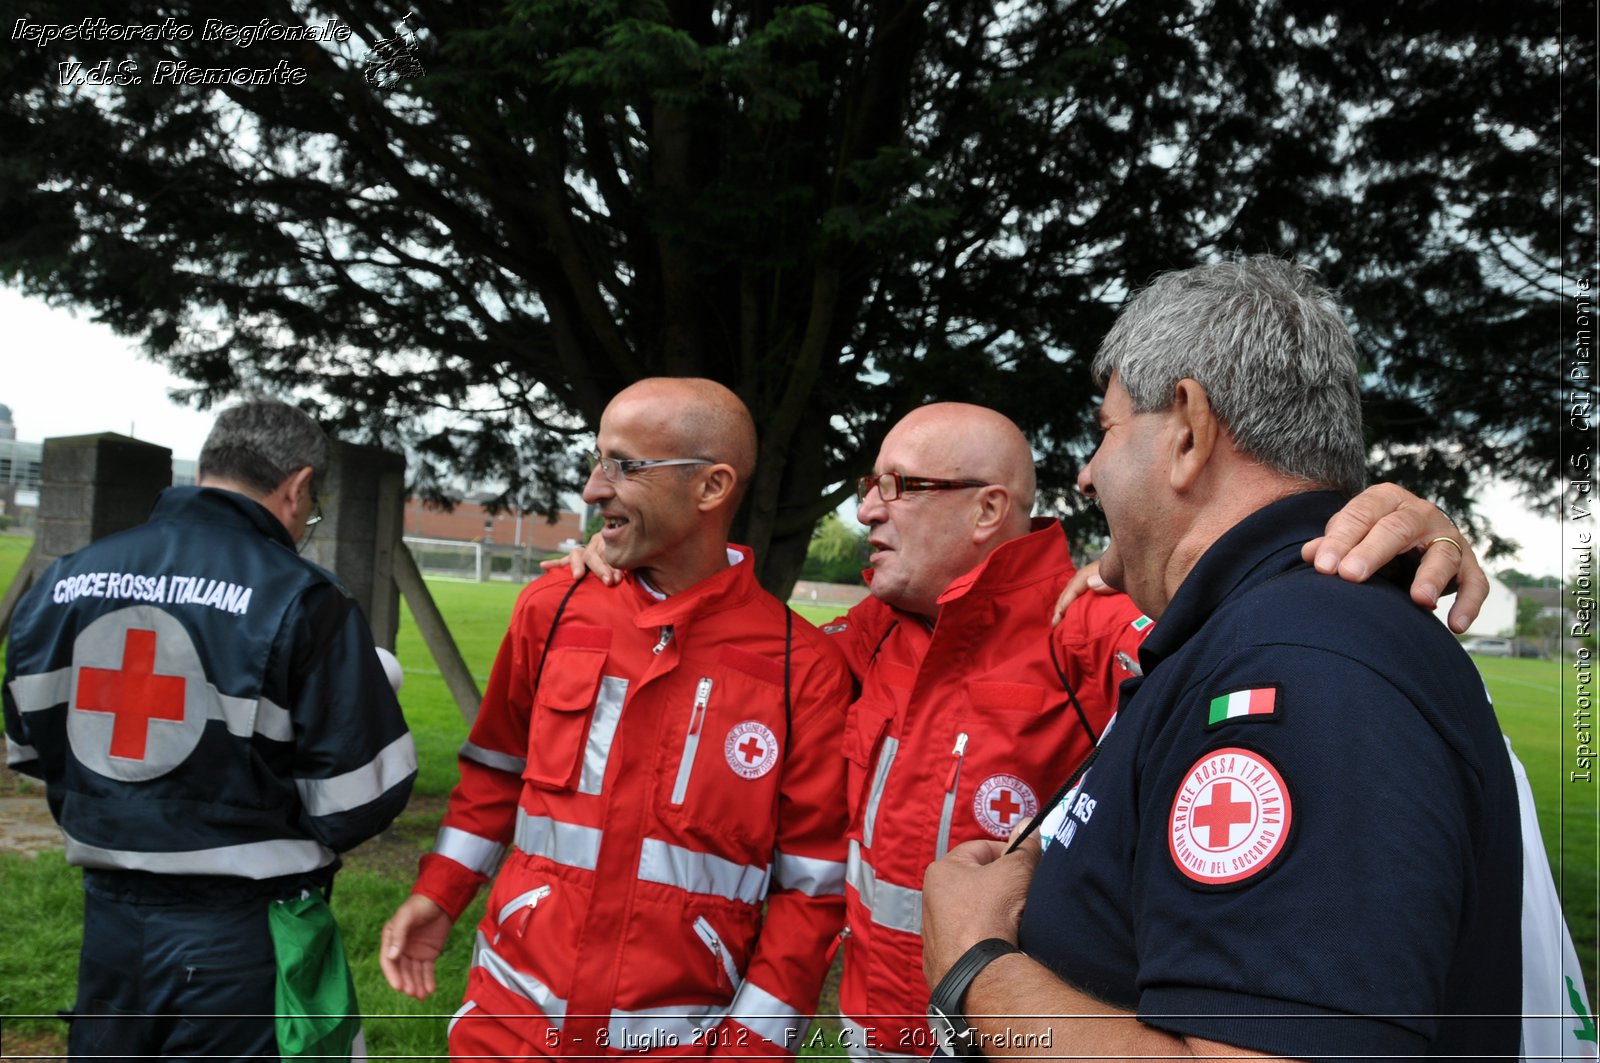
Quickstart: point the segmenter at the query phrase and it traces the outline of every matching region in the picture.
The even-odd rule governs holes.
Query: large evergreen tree
[[[751,405],[762,433],[763,462],[736,536],[759,549],[768,586],[784,589],[800,566],[814,521],[840,502],[894,418],[929,398],[962,398],[999,407],[1023,424],[1040,448],[1044,495],[1089,530],[1069,487],[1091,444],[1090,356],[1125,294],[1157,271],[1228,253],[1279,252],[1317,266],[1351,305],[1371,372],[1368,418],[1383,472],[1459,508],[1487,464],[1531,486],[1555,480],[1561,370],[1553,325],[1562,265],[1592,259],[1594,131],[1592,0],[1563,40],[1555,0],[1430,0],[1367,5],[1329,0],[1115,0],[1062,3],[511,0],[503,6],[443,0],[414,9],[419,76],[375,86],[362,73],[366,44],[391,36],[407,8],[364,0],[109,4],[34,4],[30,22],[192,25],[191,40],[32,40],[14,30],[0,53],[0,275],[58,303],[87,307],[190,380],[202,404],[245,386],[314,392],[329,422],[414,448],[424,488],[448,475],[504,483],[506,499],[549,511],[585,469],[574,457],[611,392],[646,374],[706,374],[730,384]],[[305,70],[300,84],[192,85],[155,82],[159,63]],[[350,25],[357,37],[340,43],[203,40],[209,18],[228,24]],[[104,59],[142,84],[67,85]]]

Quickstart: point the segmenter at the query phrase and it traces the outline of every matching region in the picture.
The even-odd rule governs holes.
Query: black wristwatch
[[[976,1032],[966,1021],[963,1013],[962,1000],[970,984],[981,970],[994,960],[1004,955],[1022,951],[1015,945],[1000,938],[990,938],[978,942],[961,955],[932,992],[928,1009],[929,1025],[943,1053],[951,1056],[966,1057],[982,1055]]]

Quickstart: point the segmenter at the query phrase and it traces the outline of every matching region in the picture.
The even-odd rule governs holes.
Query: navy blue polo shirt
[[[1515,782],[1482,680],[1447,628],[1387,581],[1356,585],[1318,574],[1298,556],[1344,499],[1317,491],[1292,497],[1250,515],[1210,548],[1186,579],[1140,652],[1145,676],[1125,683],[1117,716],[1081,785],[1050,811],[1040,831],[1045,847],[1023,917],[1020,945],[1069,983],[1164,1030],[1288,1056],[1515,1055],[1519,1046],[1521,852]]]

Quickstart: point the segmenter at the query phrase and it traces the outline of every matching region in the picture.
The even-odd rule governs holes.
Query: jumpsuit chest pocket
[[[885,662],[877,668],[878,675],[864,688],[860,697],[849,706],[842,745],[847,771],[847,794],[850,834],[870,843],[875,818],[897,750],[897,740],[888,735],[900,710],[908,701],[916,673],[911,669]]]
[[[877,665],[858,697],[848,708],[842,752],[853,767],[870,770],[878,755],[880,745],[893,720],[908,703],[917,677],[916,670],[887,660]]]
[[[856,701],[849,707],[842,749],[843,755],[852,765],[865,769],[870,768],[879,745],[895,713],[895,705],[879,701],[869,701],[864,698]]]
[[[589,730],[599,696],[607,654],[603,649],[587,647],[553,648],[548,655],[531,712],[524,779],[535,787],[552,790],[570,790],[576,786],[583,765]]]

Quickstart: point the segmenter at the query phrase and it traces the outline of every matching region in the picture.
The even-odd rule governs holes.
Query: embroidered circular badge
[[[1259,752],[1234,747],[1215,749],[1197,761],[1185,776],[1174,800],[1169,821],[1169,851],[1178,869],[1191,880],[1206,885],[1222,885],[1241,881],[1265,871],[1283,851],[1292,819],[1292,808],[1286,785],[1276,768]]]
[[[165,775],[187,759],[201,741],[211,705],[210,687],[196,649],[182,623],[153,606],[125,607],[102,616],[84,628],[73,644],[67,736],[75,758],[96,774],[123,781],[144,781]]]
[[[984,779],[973,796],[973,816],[986,832],[997,838],[1006,839],[1018,822],[1031,817],[1038,812],[1038,799],[1029,785],[1018,777],[1007,774],[997,774]]]
[[[731,728],[725,742],[725,757],[731,769],[740,776],[747,779],[757,779],[769,773],[776,764],[778,755],[778,743],[772,731],[758,721],[744,721]]]

